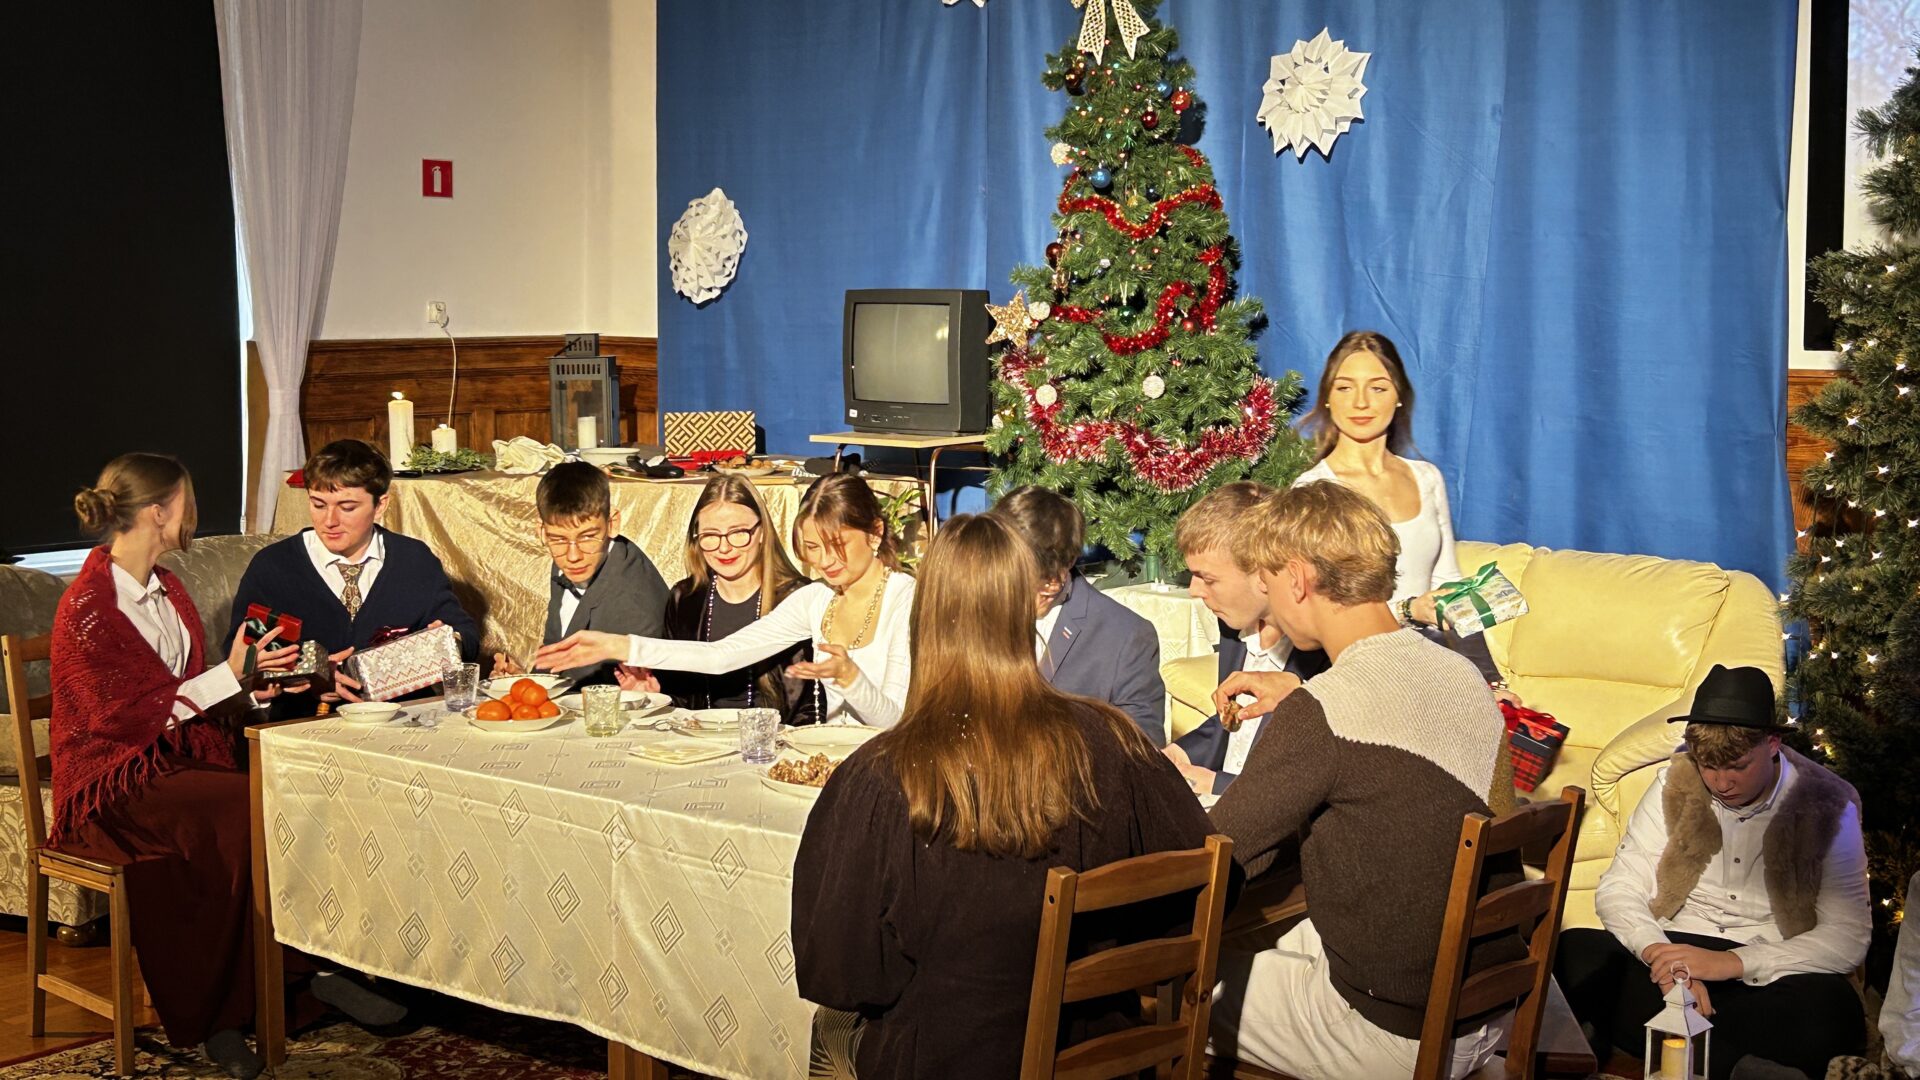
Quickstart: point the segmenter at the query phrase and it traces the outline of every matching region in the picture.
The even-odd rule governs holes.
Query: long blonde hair
[[[832,473],[815,480],[803,495],[792,524],[792,536],[795,549],[801,550],[800,528],[803,523],[812,520],[823,542],[844,558],[844,552],[837,551],[839,531],[848,528],[878,535],[875,557],[884,565],[896,571],[904,571],[895,542],[878,498],[863,478],[853,473]]]
[[[961,515],[942,525],[919,569],[911,617],[912,677],[901,721],[872,741],[888,760],[905,793],[911,828],[923,840],[943,839],[959,850],[1034,860],[1048,853],[1056,832],[1073,818],[1089,819],[1098,806],[1084,721],[1109,728],[1127,751],[1147,760],[1155,752],[1136,726],[1111,705],[1057,691],[1041,677],[1035,658],[1033,601],[1040,574],[1028,546],[1004,523],[988,515]]]
[[[760,550],[757,569],[763,611],[772,611],[788,589],[806,580],[786,555],[767,508],[750,480],[731,474],[717,474],[706,482],[688,519],[685,547],[685,560],[695,591],[707,586],[711,572],[698,545],[699,515],[706,507],[724,504],[739,505],[752,511],[760,527]]]
[[[182,551],[190,546],[197,524],[197,508],[190,474],[183,464],[169,455],[133,451],[115,458],[104,467],[94,486],[75,493],[74,510],[84,533],[110,541],[132,528],[139,512],[147,507],[165,503],[183,488],[186,496],[177,544]]]

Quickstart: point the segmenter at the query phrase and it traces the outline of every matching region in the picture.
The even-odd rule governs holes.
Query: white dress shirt
[[[1066,596],[1064,590],[1046,613],[1036,621],[1036,658],[1045,674],[1051,675],[1051,667],[1047,658],[1048,645],[1059,620]]]
[[[363,603],[370,594],[374,582],[384,562],[384,536],[376,527],[366,549],[358,560],[349,560],[326,549],[314,530],[308,529],[302,533],[305,548],[312,565],[337,599],[342,597],[346,582],[339,569],[341,564],[356,563],[363,565],[358,584]]]
[[[117,606],[175,677],[182,675],[190,658],[191,637],[177,610],[169,599],[156,572],[151,572],[144,586],[116,562],[113,567]],[[174,702],[169,727],[198,715],[213,705],[242,691],[227,662],[214,662],[201,674],[185,681],[178,690],[178,696],[187,700]]]
[[[794,591],[760,619],[716,642],[663,639],[629,635],[628,665],[705,674],[721,674],[744,668],[802,641],[813,640],[817,659],[823,659],[821,624],[834,592],[825,582],[815,581]],[[843,690],[830,680],[820,680],[824,694],[826,722],[890,728],[901,716],[911,675],[910,618],[915,582],[910,574],[895,572],[888,577],[870,641],[847,652],[859,672],[852,684]],[[838,611],[836,621],[843,630],[865,617],[865,611]]]
[[[1412,471],[1420,497],[1420,507],[1411,519],[1391,524],[1401,548],[1396,564],[1396,579],[1391,602],[1422,595],[1440,586],[1463,578],[1457,559],[1448,498],[1444,478],[1437,466],[1424,460],[1402,459]],[[1326,461],[1322,460],[1297,478],[1293,486],[1320,480],[1341,481]]]
[[[1663,766],[1633,815],[1626,834],[1595,892],[1595,907],[1604,926],[1637,958],[1649,944],[1669,942],[1668,931],[1724,938],[1745,943],[1731,951],[1743,960],[1743,981],[1756,987],[1796,973],[1849,973],[1866,955],[1871,929],[1866,863],[1858,807],[1848,803],[1823,866],[1820,890],[1815,903],[1816,926],[1787,940],[1775,922],[1766,883],[1762,846],[1766,830],[1797,778],[1793,764],[1782,754],[1779,776],[1772,792],[1750,807],[1731,808],[1708,796],[1722,835],[1721,850],[1711,859],[1680,911],[1671,919],[1656,919],[1650,910],[1658,861],[1669,840],[1663,798],[1671,767]]]
[[[1271,650],[1263,648],[1260,641],[1261,631],[1258,624],[1239,635],[1245,650],[1245,657],[1240,670],[1248,672],[1282,672],[1291,652],[1291,644],[1284,634],[1280,635]],[[1229,733],[1227,747],[1221,771],[1237,775],[1243,770],[1264,717],[1250,717],[1243,720],[1238,730]]]
[[[1909,882],[1905,895],[1907,906],[1900,930],[1889,984],[1879,1022],[1886,1052],[1893,1062],[1912,1076],[1920,1076],[1920,930],[1915,929],[1915,904],[1920,901],[1920,873],[1916,873]]]

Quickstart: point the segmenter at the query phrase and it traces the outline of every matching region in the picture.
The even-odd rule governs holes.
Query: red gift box
[[[1551,769],[1559,751],[1569,734],[1569,729],[1548,714],[1501,701],[1499,705],[1504,717],[1516,789],[1531,793]]]

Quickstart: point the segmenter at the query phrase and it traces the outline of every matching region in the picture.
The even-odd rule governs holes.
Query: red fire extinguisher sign
[[[422,193],[424,197],[452,198],[453,193],[453,163],[449,160],[422,159]]]

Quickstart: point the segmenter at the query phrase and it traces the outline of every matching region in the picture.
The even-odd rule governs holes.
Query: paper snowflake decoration
[[[1347,132],[1353,121],[1363,118],[1360,99],[1368,92],[1362,81],[1371,54],[1349,51],[1342,41],[1332,41],[1326,28],[1310,41],[1297,41],[1291,52],[1271,57],[1270,77],[1264,84],[1258,121],[1273,134],[1276,154],[1291,146],[1300,161],[1311,146],[1328,156],[1337,137]]]
[[[986,0],[973,0],[974,5],[978,8],[984,8]],[[958,2],[958,0],[942,0],[946,6],[951,6]]]
[[[734,204],[717,187],[706,195],[690,202],[687,210],[672,227],[667,244],[672,282],[676,291],[698,304],[716,298],[733,279],[747,239],[743,221]]]

